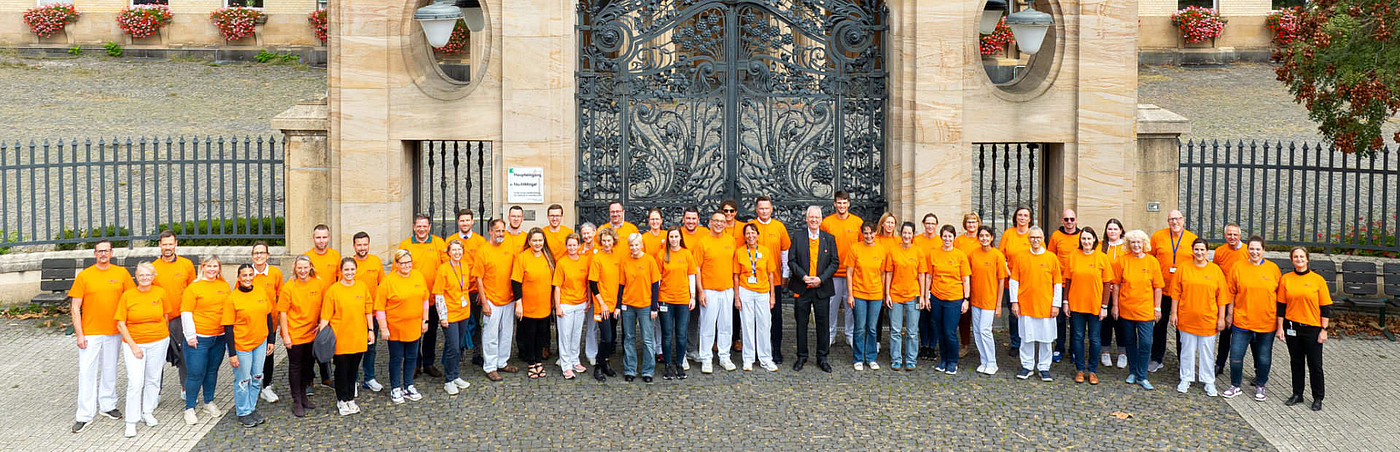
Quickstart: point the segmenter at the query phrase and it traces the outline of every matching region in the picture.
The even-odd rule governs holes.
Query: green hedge
[[[248,218],[244,217],[224,220],[214,219],[162,224],[158,226],[157,231],[172,230],[177,236],[211,234],[217,234],[222,229],[225,233],[238,234],[256,233],[260,229],[265,233],[275,235],[285,235],[285,221],[283,217],[268,218],[264,217]],[[231,238],[180,238],[179,243],[185,246],[250,246],[255,242],[263,239]],[[271,239],[266,241],[272,246],[280,246],[285,244],[285,239]]]
[[[77,238],[86,239],[96,239],[102,237],[128,237],[132,234],[129,229],[124,227],[110,226],[103,228],[97,228],[85,231],[76,231],[72,229],[65,229],[59,234],[55,235],[54,240],[69,240]],[[61,251],[83,249],[92,249],[98,240],[78,243],[64,243],[56,245],[55,249]],[[124,247],[128,247],[130,242],[125,240],[119,241],[113,240],[112,244],[114,248]]]

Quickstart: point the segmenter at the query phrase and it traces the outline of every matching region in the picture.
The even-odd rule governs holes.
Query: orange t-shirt
[[[385,311],[385,318],[390,334],[390,340],[402,342],[410,342],[420,339],[422,332],[422,323],[425,319],[425,305],[431,291],[424,279],[422,273],[415,269],[410,271],[409,276],[404,276],[397,271],[391,272],[382,280],[375,298],[374,311]]]
[[[645,253],[640,257],[625,256],[621,258],[620,267],[620,282],[624,287],[622,303],[632,308],[647,308],[651,306],[651,288],[652,284],[660,281],[660,271],[655,258]]]
[[[355,281],[366,285],[366,289],[371,295],[377,293],[377,289],[379,282],[384,276],[384,268],[380,258],[372,254],[367,254],[363,260],[356,257],[356,272]]]
[[[654,256],[660,253],[665,245],[664,243],[667,232],[663,229],[656,229],[642,233],[643,245],[644,254],[648,256]]]
[[[144,292],[136,288],[127,289],[121,296],[114,313],[114,320],[118,322],[125,322],[127,329],[133,340],[138,344],[148,344],[170,337],[165,315],[163,301],[165,297],[165,291],[159,287],[153,287]]]
[[[513,290],[510,282],[515,258],[521,251],[509,247],[508,243],[504,242],[500,245],[488,244],[478,249],[478,260],[473,264],[473,269],[481,280],[481,294],[494,306],[503,306],[510,303],[514,300]]]
[[[451,235],[446,243],[457,242],[462,243],[464,252],[462,261],[472,263],[472,268],[476,269],[480,269],[479,258],[479,250],[489,244],[480,234],[473,233],[470,237],[463,238],[460,233]],[[476,285],[476,281],[473,276],[469,290],[472,293],[476,293],[480,290]],[[546,235],[548,239],[548,233]]]
[[[254,268],[255,275],[253,282],[254,287],[264,291],[270,299],[275,303],[280,295],[284,281],[282,272],[275,266],[268,264],[264,272],[260,273]]]
[[[224,332],[221,324],[225,300],[230,294],[230,287],[227,282],[222,279],[198,280],[187,287],[182,297],[181,312],[191,312],[197,335],[210,336],[221,336]]]
[[[596,250],[591,258],[588,276],[588,280],[597,283],[599,294],[603,301],[602,305],[595,305],[595,312],[612,311],[618,309],[618,288],[621,283],[621,259],[626,251],[615,249],[611,252],[604,252],[600,249]]]
[[[192,261],[184,257],[176,256],[174,262],[167,262],[160,258],[155,259],[152,264],[155,268],[156,273],[153,285],[164,290],[163,308],[167,316],[172,319],[179,317],[180,305],[185,288],[198,277]]]
[[[940,248],[928,254],[928,264],[931,277],[930,292],[932,296],[940,300],[961,300],[964,294],[963,278],[971,276],[971,269],[970,262],[966,254],[955,248],[946,251]]]
[[[557,288],[561,305],[578,305],[588,300],[588,287],[587,282],[589,261],[580,256],[576,259],[566,256],[556,261],[556,265],[551,283]]]
[[[436,272],[440,265],[448,260],[446,252],[446,241],[429,233],[428,240],[419,242],[415,236],[411,235],[401,241],[398,248],[409,251],[413,261],[413,270],[422,273],[425,282],[430,284],[436,280]]]
[[[617,234],[617,239],[614,248],[620,247],[625,250],[627,246],[627,240],[630,234],[639,232],[638,228],[630,222],[625,221],[618,227],[614,229]],[[601,249],[601,243],[598,241],[601,234],[595,234],[593,246]],[[596,228],[599,230],[606,228],[614,228],[610,223],[606,222]]]
[[[1110,264],[1116,264],[1125,257],[1128,253],[1126,246],[1126,242],[1120,240],[1120,243],[1113,245],[1109,245],[1107,249],[1102,252],[1108,257]]]
[[[1082,229],[1073,233],[1065,233],[1061,229],[1057,229],[1051,232],[1046,244],[1046,248],[1060,259],[1061,266],[1062,270],[1068,267],[1068,260],[1070,255],[1076,252],[1083,253],[1080,249],[1080,233]]]
[[[1009,272],[1004,255],[998,249],[990,247],[984,251],[980,246],[967,256],[970,267],[971,305],[984,310],[997,310],[997,301],[1003,287],[1005,279],[1009,277]]]
[[[680,228],[683,238],[683,242],[687,249],[695,249],[703,238],[711,235],[709,228],[702,226],[697,226],[695,232],[689,232],[683,227]]]
[[[355,281],[350,287],[337,283],[327,288],[321,308],[322,316],[336,336],[335,355],[341,355],[366,352],[370,325],[367,323],[366,315],[373,311],[374,301],[366,283],[359,281],[358,274]]]
[[[884,271],[891,272],[889,295],[893,302],[900,303],[911,301],[917,298],[920,294],[921,287],[920,283],[921,275],[928,274],[930,269],[926,253],[930,251],[914,245],[907,248],[898,245],[888,249],[888,258],[886,259]]]
[[[942,248],[943,244],[941,236],[937,235],[930,238],[922,234],[917,234],[913,240],[913,245],[926,253],[936,249]],[[955,241],[955,249],[956,247],[956,239]]]
[[[1177,276],[1173,282],[1179,295],[1174,301],[1177,312],[1177,328],[1181,331],[1198,336],[1213,336],[1217,334],[1216,325],[1219,318],[1219,308],[1230,303],[1224,274],[1218,265],[1209,262],[1203,267],[1197,267],[1193,262],[1187,265],[1179,266]]]
[[[660,287],[659,302],[673,304],[688,305],[694,294],[691,293],[690,277],[699,274],[697,262],[689,249],[681,249],[670,252],[670,261],[666,263],[664,252],[656,255],[657,262],[660,267]]]
[[[133,277],[125,268],[111,264],[105,269],[98,269],[95,265],[85,269],[78,274],[68,293],[69,297],[82,299],[82,327],[84,335],[119,335],[114,317],[121,295],[127,290],[135,287]]]
[[[737,277],[739,286],[750,291],[758,293],[768,293],[772,291],[778,269],[773,266],[775,261],[763,245],[759,245],[753,248],[746,246],[736,249],[732,257],[735,271],[734,276]]]
[[[1312,326],[1321,327],[1321,318],[1320,307],[1333,304],[1328,286],[1328,282],[1315,272],[1310,271],[1303,276],[1291,271],[1282,275],[1277,295],[1279,302],[1286,304],[1285,319],[1294,322]]]
[[[1025,233],[1018,232],[1015,227],[1006,229],[1003,233],[998,244],[998,249],[1003,253],[1007,260],[1009,266],[1013,272],[1018,264],[1017,261],[1021,255],[1028,253],[1030,248],[1028,235],[1030,230]]]
[[[861,218],[853,214],[849,214],[843,220],[833,213],[823,219],[820,229],[832,235],[835,239],[837,250],[837,254],[840,258],[837,271],[833,277],[847,277],[847,261],[846,257],[852,245],[861,242],[860,228],[863,222]]]
[[[234,344],[235,351],[249,352],[266,343],[269,336],[268,325],[269,316],[273,311],[273,304],[264,291],[254,289],[248,292],[234,289],[225,300],[221,320],[221,325],[233,327],[233,338],[226,338]],[[260,356],[253,359],[262,359]]]
[[[1051,318],[1054,295],[1054,285],[1062,283],[1062,272],[1059,267],[1058,257],[1046,250],[1039,254],[1028,251],[1021,256],[1018,264],[1011,269],[1011,277],[1018,282],[1018,293],[1019,315],[1039,319]]]
[[[1164,228],[1153,233],[1150,239],[1150,252],[1158,261],[1166,286],[1163,296],[1173,298],[1178,296],[1174,291],[1172,266],[1181,267],[1189,265],[1193,262],[1192,249],[1192,242],[1198,237],[1194,234],[1183,229],[1182,234],[1175,241],[1170,237],[1170,228]],[[1173,251],[1173,242],[1177,245],[1175,253]]]
[[[546,318],[552,310],[552,290],[553,270],[550,266],[546,256],[542,252],[538,256],[530,249],[517,254],[512,265],[511,280],[520,283],[522,292],[521,298],[523,317],[535,319]]]
[[[1248,262],[1248,255],[1247,246],[1242,242],[1238,248],[1230,248],[1228,243],[1222,244],[1215,249],[1214,255],[1212,262],[1218,265],[1227,276],[1236,264]]]
[[[772,262],[773,271],[781,276],[783,265],[782,252],[790,250],[792,243],[791,238],[785,225],[779,220],[771,218],[766,224],[756,219],[752,220],[747,224],[753,224],[759,231],[758,243],[766,250],[766,254]],[[742,240],[738,247],[744,247]],[[778,284],[775,279],[774,284]]]
[[[551,231],[548,226],[542,228],[546,241],[546,243],[556,260],[556,262],[567,256],[567,250],[565,242],[568,235],[574,232],[571,229],[561,224],[558,231]]]
[[[1271,333],[1277,329],[1277,297],[1282,275],[1276,264],[1267,260],[1263,260],[1257,265],[1246,261],[1233,267],[1227,279],[1229,292],[1233,295],[1233,326],[1254,332]]]
[[[726,235],[719,236],[709,235],[703,238],[700,243],[690,248],[694,252],[699,268],[701,285],[705,290],[720,291],[731,289],[733,285],[733,277],[734,273],[733,258],[736,248],[733,241]]]
[[[888,255],[888,250],[877,244],[866,245],[863,241],[850,246],[847,253],[841,256],[841,261],[848,270],[847,277],[851,285],[851,292],[855,298],[867,300],[880,300],[884,299],[883,282],[883,272]]]
[[[527,230],[522,227],[522,229],[512,232],[507,226],[503,242],[504,245],[518,252],[527,247],[526,239],[527,237]]]
[[[1112,263],[1106,255],[1096,250],[1087,255],[1081,251],[1076,250],[1066,257],[1067,266],[1063,271],[1069,285],[1067,292],[1067,302],[1070,312],[1093,314],[1097,315],[1104,306],[1104,285],[1115,280]]]
[[[341,257],[340,253],[335,249],[328,247],[324,254],[318,254],[314,248],[303,253],[310,258],[313,267],[323,287],[327,286],[339,280],[340,273],[339,268]]]
[[[316,329],[321,319],[321,311],[323,295],[327,287],[322,280],[313,277],[304,282],[298,280],[294,278],[283,284],[281,293],[276,304],[276,311],[287,315],[288,330],[286,333],[290,338],[294,346],[313,342],[316,335]]]
[[[1165,286],[1161,268],[1153,256],[1145,254],[1140,258],[1130,255],[1125,256],[1113,267],[1113,273],[1119,286],[1118,295],[1119,318],[1135,321],[1154,321],[1157,300],[1153,299],[1153,289],[1161,289]]]
[[[981,249],[982,246],[980,240],[975,235],[971,236],[964,234],[959,234],[954,241],[954,248],[962,251],[966,254],[970,256],[973,251]]]
[[[467,260],[464,258],[460,261],[455,263],[451,261],[446,262],[440,265],[434,282],[431,291],[434,295],[441,295],[447,308],[447,322],[456,322],[469,318],[471,311],[470,294],[469,289],[471,281],[476,273]]]

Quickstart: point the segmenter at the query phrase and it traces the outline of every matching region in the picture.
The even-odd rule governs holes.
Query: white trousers
[[[589,303],[585,302],[577,305],[560,304],[560,308],[563,312],[563,316],[556,319],[559,348],[559,357],[556,363],[564,370],[569,370],[579,364],[580,344],[585,312]]]
[[[749,366],[757,359],[763,366],[772,366],[771,339],[770,335],[771,325],[771,310],[769,306],[770,294],[755,292],[740,286],[737,290],[741,305],[740,314],[742,341],[743,339],[742,356],[744,365]]]
[[[837,332],[840,307],[845,305],[848,294],[847,281],[846,277],[836,277],[832,279],[834,287],[834,295],[830,301],[829,306],[829,345],[833,345]],[[853,343],[853,311],[847,307],[844,334],[848,344]]]
[[[972,336],[981,359],[980,365],[996,368],[996,353],[992,330],[995,319],[995,311],[971,307]]]
[[[155,408],[158,401],[162,380],[162,371],[170,339],[167,337],[151,343],[138,344],[144,358],[136,359],[130,347],[123,343],[119,344],[125,362],[127,375],[126,406],[125,420],[129,425],[140,421],[142,414],[151,414]]]
[[[115,389],[119,349],[122,345],[121,335],[86,335],[86,348],[79,349],[78,356],[79,360],[77,406],[75,422],[91,422],[98,411],[106,412],[116,408],[117,399]]]
[[[584,311],[585,335],[585,352],[587,357],[591,360],[596,359],[598,343],[598,331],[597,322],[592,321],[595,309],[593,301],[590,300],[584,303],[586,307]]]
[[[1020,348],[1020,359],[1022,368],[1043,371],[1049,371],[1052,357],[1051,350],[1052,342],[1039,342],[1027,341],[1023,339]],[[1037,360],[1037,350],[1039,355]]]
[[[483,345],[483,370],[488,373],[506,366],[511,352],[515,322],[515,301],[502,306],[492,306],[490,315],[484,316]]]
[[[706,304],[701,311],[699,354],[701,361],[710,361],[714,353],[713,349],[717,341],[721,344],[718,348],[718,355],[721,360],[729,360],[732,340],[732,324],[734,288],[725,290],[705,290]]]
[[[1184,332],[1180,332],[1181,345],[1180,362],[1180,380],[1186,382],[1201,382],[1207,385],[1215,384],[1214,359],[1218,335],[1206,336],[1199,336]]]

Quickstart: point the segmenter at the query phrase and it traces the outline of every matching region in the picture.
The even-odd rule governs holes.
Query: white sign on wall
[[[519,167],[508,169],[507,186],[507,203],[544,203],[543,167]]]

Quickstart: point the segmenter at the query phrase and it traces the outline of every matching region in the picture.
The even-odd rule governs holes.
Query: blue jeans
[[[1255,377],[1254,382],[1259,386],[1265,386],[1268,381],[1271,369],[1272,349],[1275,339],[1275,332],[1262,333],[1231,326],[1230,340],[1229,347],[1230,351],[1229,358],[1231,386],[1240,387],[1242,382],[1243,362],[1246,348],[1253,348],[1255,370]]]
[[[877,327],[879,315],[883,301],[878,299],[870,300],[855,297],[853,311],[854,328],[853,335],[853,361],[857,363],[875,363],[877,356]]]
[[[1082,372],[1086,370],[1092,373],[1096,373],[1098,369],[1098,359],[1101,349],[1101,321],[1098,314],[1073,312],[1071,318],[1071,335],[1070,343],[1071,354],[1075,364],[1076,370]],[[1089,341],[1089,350],[1087,356],[1084,349],[1086,334]]]
[[[1153,343],[1153,328],[1156,322],[1151,320],[1138,321],[1122,319],[1126,335],[1130,374],[1138,381],[1143,381],[1147,379],[1147,367]]]
[[[652,376],[654,372],[656,351],[654,333],[650,316],[651,309],[647,308],[638,308],[622,305],[624,362],[624,375],[638,376],[638,353],[636,347],[637,331],[640,324],[641,338],[644,342],[645,352],[641,358],[641,376]]]
[[[690,312],[688,304],[671,304],[665,306],[665,311],[660,313],[659,317],[662,331],[662,342],[667,368],[680,366],[687,345],[688,335],[687,331],[690,318]]]
[[[444,342],[441,362],[444,367],[445,380],[450,382],[460,377],[460,363],[462,355],[463,344],[469,340],[467,328],[468,319],[450,323],[444,329]]]
[[[413,374],[416,364],[419,339],[410,342],[394,341],[388,341],[390,354],[389,363],[391,388],[405,388],[413,384]]]
[[[361,369],[363,376],[363,381],[375,380],[375,372],[376,344],[381,342],[380,330],[376,321],[372,325],[372,332],[375,342],[368,345],[366,350],[362,356]]]
[[[184,383],[186,392],[185,409],[195,409],[197,398],[203,388],[203,399],[206,404],[213,402],[215,389],[217,382],[217,374],[226,350],[226,344],[224,335],[210,337],[197,337],[197,347],[189,347],[188,343],[182,343],[187,371],[187,377]]]
[[[890,322],[889,350],[892,367],[904,367],[915,368],[921,338],[919,328],[922,319],[918,307],[918,297],[905,302],[894,304],[890,313]]]
[[[959,345],[958,326],[961,316],[962,299],[950,300],[944,300],[932,297],[931,303],[937,341],[940,347],[939,353],[940,367],[956,366],[959,358]]]
[[[235,351],[240,366],[233,368],[234,380],[234,386],[233,390],[236,412],[237,416],[246,416],[255,410],[263,378],[263,370],[266,354],[267,343],[265,342],[250,351]]]
[[[1074,350],[1072,347],[1066,347],[1066,338],[1071,337],[1068,331],[1070,314],[1068,310],[1068,304],[1066,301],[1065,308],[1060,310],[1060,315],[1056,316],[1057,335],[1053,345],[1053,351],[1063,355],[1068,349],[1073,356]],[[1075,357],[1071,356],[1071,360]]]

